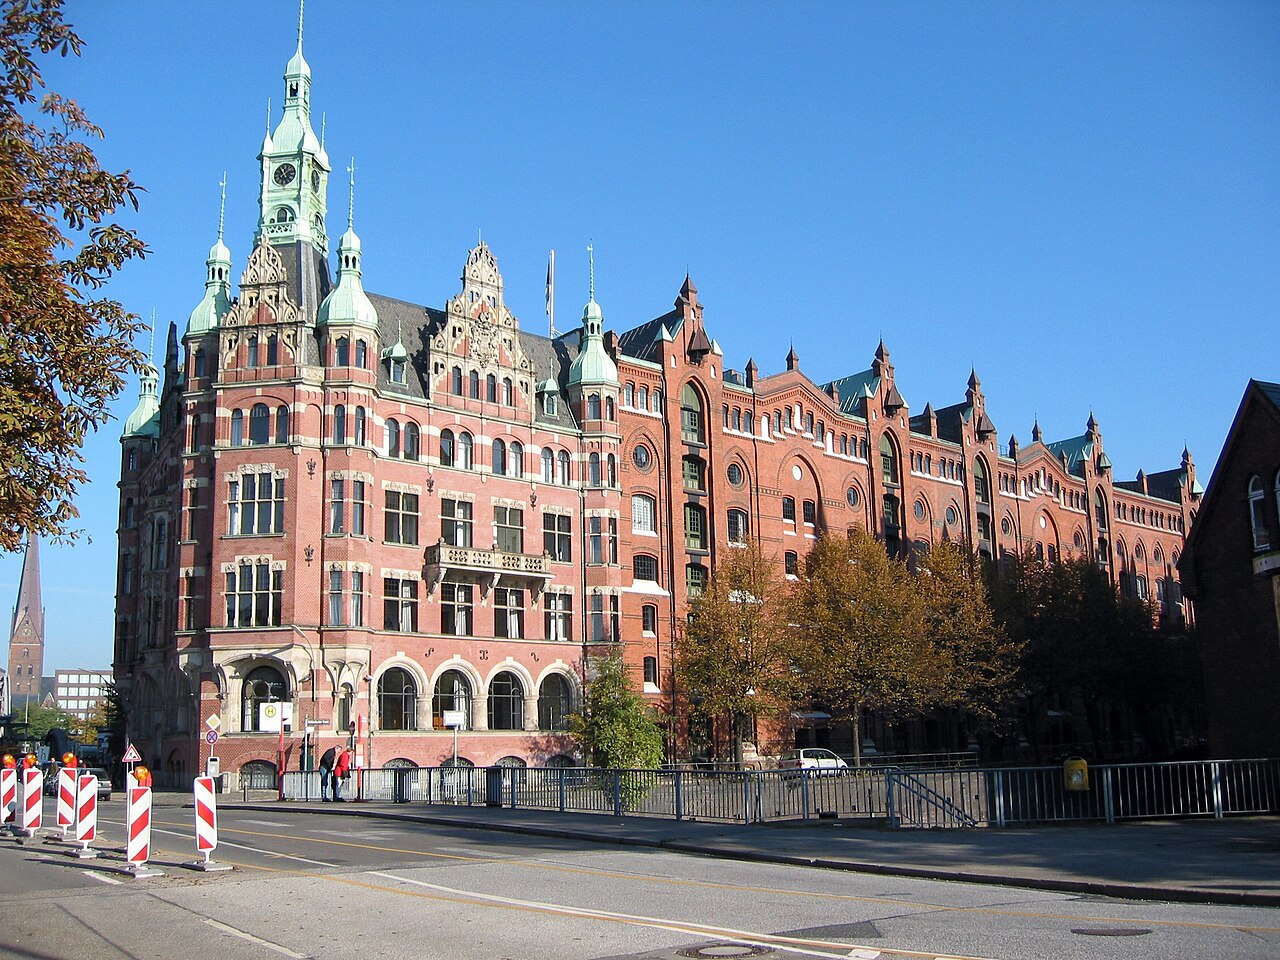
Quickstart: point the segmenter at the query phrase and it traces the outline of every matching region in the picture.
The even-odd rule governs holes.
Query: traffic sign
[[[212,731],[217,731],[220,727],[220,720],[218,714],[211,714],[205,722],[207,727]]]
[[[134,746],[130,743],[127,747],[126,751],[122,758],[123,763],[141,763],[141,756]]]
[[[214,730],[210,730],[206,735],[205,739],[210,746],[214,745],[218,742],[219,734]]]

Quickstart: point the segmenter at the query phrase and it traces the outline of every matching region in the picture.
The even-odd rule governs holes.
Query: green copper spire
[[[225,216],[226,176],[225,171],[220,183],[221,193],[218,234],[216,243],[211,247],[206,263],[207,269],[205,291],[203,298],[190,315],[186,332],[187,336],[204,333],[216,328],[230,309],[230,284],[231,254],[223,241]]]
[[[361,278],[361,242],[353,227],[354,213],[354,184],[355,162],[353,157],[348,169],[349,177],[349,195],[348,228],[339,241],[338,254],[338,277],[337,284],[321,304],[317,318],[317,324],[351,323],[376,329],[378,319],[376,311],[363,289]]]
[[[159,372],[150,358],[141,371],[138,403],[125,422],[121,434],[122,439],[138,436],[159,436],[159,407],[158,394]],[[155,322],[153,313],[151,328],[152,352],[154,352],[154,330]]]
[[[594,266],[593,245],[588,243],[589,265],[589,300],[584,309],[580,351],[571,364],[568,381],[570,386],[598,383],[616,384],[618,379],[616,364],[604,349],[603,340],[603,315],[600,307],[594,298]]]
[[[325,229],[327,179],[331,168],[322,144],[315,134],[310,121],[311,70],[302,53],[303,6],[300,2],[297,47],[284,72],[285,92],[284,110],[278,125],[265,137],[261,153],[262,199],[255,246],[264,239],[273,246],[305,241],[323,253],[328,253],[328,240]]]

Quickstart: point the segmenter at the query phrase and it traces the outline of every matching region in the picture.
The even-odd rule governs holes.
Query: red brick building
[[[1272,757],[1280,752],[1280,471],[1280,385],[1250,380],[1205,494],[1202,507],[1180,564],[1188,595],[1195,601],[1204,675],[1210,756],[1239,758]]]
[[[232,257],[220,234],[207,262],[206,292],[180,337],[171,327],[163,372],[151,371],[122,436],[120,560],[114,666],[133,740],[158,769],[189,773],[208,761],[203,725],[218,716],[222,769],[277,765],[280,718],[289,719],[285,763],[297,769],[302,730],[325,746],[373,716],[358,738],[363,763],[435,765],[452,757],[453,737],[444,719],[461,712],[460,757],[475,764],[571,762],[564,717],[578,703],[591,656],[620,640],[643,691],[664,710],[678,704],[671,656],[689,596],[703,585],[720,552],[756,537],[790,574],[819,532],[865,525],[897,552],[949,536],[994,559],[1020,549],[1096,556],[1123,589],[1156,597],[1168,617],[1184,615],[1174,571],[1198,490],[1189,454],[1178,469],[1116,482],[1094,418],[1079,438],[1000,445],[976,374],[958,404],[912,413],[883,342],[867,370],[821,385],[804,376],[794,349],[778,373],[727,369],[687,276],[671,311],[620,335],[608,331],[592,290],[580,329],[551,339],[524,331],[506,306],[498,261],[483,242],[467,254],[459,288],[438,308],[364,292],[360,244],[349,215],[331,279],[325,220],[330,164],[310,125],[310,70],[299,48],[285,71],[285,112],[259,153],[262,202],[253,246],[232,299]]]

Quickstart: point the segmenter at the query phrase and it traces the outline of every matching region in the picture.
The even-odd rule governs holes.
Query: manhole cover
[[[704,946],[684,949],[678,951],[678,955],[696,960],[706,960],[730,958],[743,958],[773,955],[775,951],[768,947],[728,943],[717,943]]]
[[[1072,932],[1079,935],[1110,937],[1121,937],[1140,936],[1150,934],[1152,930],[1143,928],[1073,928]]]

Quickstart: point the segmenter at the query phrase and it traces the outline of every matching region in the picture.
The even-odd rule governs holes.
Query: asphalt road
[[[191,809],[155,808],[151,860],[166,875],[144,880],[124,874],[123,801],[115,800],[99,809],[98,860],[75,860],[60,843],[0,841],[0,956],[15,958],[189,960],[240,958],[425,958],[490,960],[715,957],[880,957],[1049,958],[1268,958],[1280,957],[1280,909],[1130,902],[1010,888],[873,876],[800,867],[726,861],[649,848],[631,848],[330,815],[220,810],[221,842],[214,859],[236,867],[228,873],[200,873],[183,865],[195,860]]]

